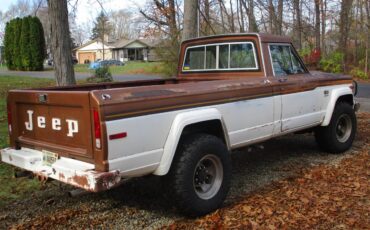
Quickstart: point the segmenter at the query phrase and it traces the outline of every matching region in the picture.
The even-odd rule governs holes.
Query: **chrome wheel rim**
[[[222,183],[223,177],[223,166],[220,159],[216,156],[210,154],[203,157],[197,164],[194,171],[193,182],[194,189],[197,195],[202,199],[210,199],[216,195],[220,188]]]
[[[348,114],[342,114],[339,118],[337,122],[336,129],[336,136],[338,141],[342,143],[346,142],[349,138],[351,134],[352,130],[352,122]]]

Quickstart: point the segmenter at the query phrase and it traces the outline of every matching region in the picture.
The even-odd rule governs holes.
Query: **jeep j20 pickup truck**
[[[116,186],[126,179],[150,174],[165,176],[168,187],[182,212],[189,215],[202,215],[214,210],[221,205],[229,189],[231,174],[230,152],[234,149],[258,143],[281,135],[306,130],[314,131],[317,143],[323,150],[338,154],[350,148],[356,134],[356,119],[355,112],[358,107],[354,100],[356,85],[349,76],[309,72],[298,55],[289,38],[262,34],[249,33],[206,37],[187,40],[181,44],[177,78],[135,81],[9,91],[7,105],[10,140],[10,147],[0,151],[2,161],[34,173],[45,178],[52,178],[91,191],[102,191]]]

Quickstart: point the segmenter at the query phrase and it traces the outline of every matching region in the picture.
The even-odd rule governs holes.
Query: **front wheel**
[[[322,149],[328,152],[335,153],[339,153],[343,152],[347,150],[351,147],[354,140],[357,128],[357,122],[355,113],[353,108],[350,104],[343,102],[339,102],[335,107],[331,120],[328,126],[324,127],[318,127],[315,131],[315,137],[318,144]]]
[[[198,216],[206,214],[218,208],[224,200],[229,190],[231,174],[231,162],[229,153],[225,145],[221,140],[214,136],[206,134],[196,134],[184,139],[175,155],[174,161],[168,176],[172,194],[175,199],[180,211],[189,216]]]

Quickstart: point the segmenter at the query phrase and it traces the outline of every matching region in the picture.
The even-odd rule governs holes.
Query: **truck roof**
[[[189,43],[187,42],[197,41],[206,40],[210,38],[226,38],[230,37],[247,36],[254,36],[258,37],[261,42],[272,42],[287,43],[291,43],[292,41],[290,37],[286,36],[274,35],[263,33],[234,33],[232,34],[224,34],[216,35],[206,36],[184,40],[183,43]]]

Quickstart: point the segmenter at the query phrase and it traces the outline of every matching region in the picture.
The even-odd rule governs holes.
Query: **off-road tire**
[[[331,120],[328,126],[321,127],[315,128],[315,138],[320,148],[327,152],[334,153],[341,153],[347,150],[351,147],[356,134],[357,126],[357,121],[355,113],[353,107],[349,104],[345,102],[338,102],[335,107]]]
[[[192,217],[204,215],[217,209],[223,202],[227,195],[230,186],[231,172],[231,162],[230,155],[224,143],[218,138],[214,136],[206,134],[194,134],[182,140],[176,153],[170,170],[167,176],[168,185],[170,186],[170,190],[171,196],[174,200],[180,212],[188,216]],[[203,170],[202,168],[215,172],[222,170],[222,175],[215,173],[214,177],[206,179],[208,175],[204,172],[198,170]],[[204,195],[200,186],[208,186],[208,183],[216,186]],[[201,177],[197,174],[203,174],[203,181],[202,185],[198,184]],[[212,168],[212,164],[218,165]],[[214,182],[209,182],[214,178]],[[220,185],[220,178],[222,178]],[[214,168],[216,170],[210,170]],[[217,181],[215,178],[219,178]],[[200,197],[205,195],[205,197]]]

